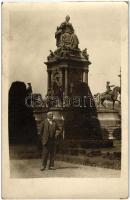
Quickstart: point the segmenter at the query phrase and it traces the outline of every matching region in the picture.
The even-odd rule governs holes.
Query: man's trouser
[[[55,139],[53,139],[49,138],[47,144],[46,143],[43,147],[42,157],[43,161],[42,164],[44,168],[46,168],[48,157],[50,157],[50,160],[49,167],[54,167],[54,161],[56,152],[56,148]]]

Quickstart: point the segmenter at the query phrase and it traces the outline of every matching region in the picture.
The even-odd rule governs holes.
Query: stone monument
[[[46,62],[48,75],[48,89],[52,88],[53,92],[53,95],[56,95],[62,93],[66,96],[71,95],[74,88],[73,88],[78,81],[80,81],[88,83],[88,68],[91,63],[88,59],[88,56],[87,51],[81,51],[78,46],[79,42],[78,38],[75,33],[72,25],[69,21],[70,17],[66,15],[66,19],[59,27],[58,26],[55,34],[56,42],[57,49],[53,52],[50,50],[50,54],[48,57],[48,62]]]
[[[67,15],[64,22],[61,23],[57,28],[55,34],[56,43],[57,49],[54,51],[50,50],[50,54],[47,58],[47,62],[44,63],[47,65],[48,81],[48,96],[50,99],[49,110],[53,111],[55,116],[56,116],[57,120],[64,122],[64,130],[65,140],[69,140],[69,141],[73,140],[78,141],[84,145],[84,142],[88,140],[101,140],[102,138],[99,121],[97,117],[97,113],[96,108],[90,89],[88,85],[88,78],[89,66],[91,63],[89,60],[89,56],[86,48],[81,51],[79,47],[79,40],[76,34],[72,24],[70,22],[70,17]]]

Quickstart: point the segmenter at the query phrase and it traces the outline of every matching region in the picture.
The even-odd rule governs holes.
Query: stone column
[[[88,85],[88,70],[85,70],[83,73],[83,82],[87,83]]]
[[[84,71],[82,71],[82,82],[84,82]]]
[[[48,74],[48,83],[47,88],[49,89],[51,85],[51,71],[48,70],[47,72]]]
[[[65,93],[64,93],[66,97],[68,94],[68,72],[66,68],[65,69]]]

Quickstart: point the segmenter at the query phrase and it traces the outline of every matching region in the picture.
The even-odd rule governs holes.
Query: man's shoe
[[[45,167],[44,167],[40,169],[40,171],[44,171],[45,169]]]
[[[54,167],[49,167],[49,170],[56,170],[56,168]]]

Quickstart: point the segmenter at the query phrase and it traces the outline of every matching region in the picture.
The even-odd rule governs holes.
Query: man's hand
[[[55,136],[56,139],[60,134],[60,131],[58,130],[57,129]]]

